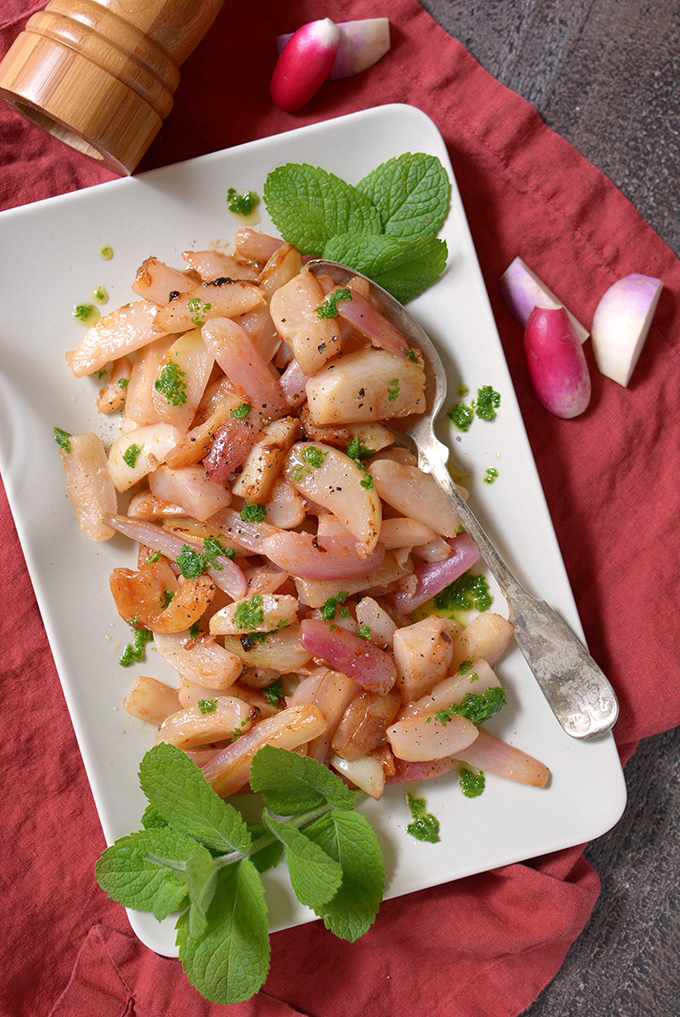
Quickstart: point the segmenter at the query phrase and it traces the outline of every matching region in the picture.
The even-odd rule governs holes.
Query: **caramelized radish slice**
[[[349,287],[352,298],[339,300],[337,304],[338,314],[340,318],[350,323],[375,346],[386,350],[400,358],[406,358],[408,346],[404,338],[395,325],[375,308],[372,303],[353,287]],[[341,288],[337,287],[331,292],[336,292]]]
[[[178,632],[189,627],[200,619],[213,598],[216,587],[206,575],[178,584],[171,570],[162,560],[139,571],[122,568],[115,568],[110,577],[110,586],[119,613],[124,620],[136,619],[138,623],[155,632]]]
[[[256,752],[266,744],[293,750],[320,735],[326,726],[326,719],[316,707],[309,705],[300,705],[282,710],[272,717],[264,719],[210,760],[203,768],[203,774],[216,793],[222,797],[234,794],[248,782],[252,760]]]
[[[466,694],[473,693],[481,696],[487,688],[500,688],[501,684],[493,671],[486,661],[480,659],[475,662],[473,670],[467,667],[463,675],[459,672],[437,684],[431,693],[412,703],[406,705],[399,715],[400,720],[419,715],[425,716],[434,714],[441,709],[445,710],[454,704],[459,706]]]
[[[163,329],[154,329],[154,322],[158,309],[154,303],[142,300],[125,305],[103,316],[89,329],[77,350],[67,352],[65,358],[75,377],[81,377],[99,370],[109,362],[141,348],[148,343],[158,338]]]
[[[414,573],[418,583],[412,591],[395,591],[393,596],[395,605],[400,614],[407,614],[421,606],[472,567],[480,558],[479,550],[467,533],[462,533],[449,541],[450,552],[447,558],[438,561],[426,562],[416,567]]]
[[[238,634],[245,632],[268,632],[297,623],[298,598],[283,594],[256,594],[237,601],[215,612],[210,619],[210,632],[217,635]]]
[[[357,463],[344,453],[327,444],[299,442],[293,446],[286,460],[283,473],[286,479],[308,499],[325,508],[336,516],[357,541],[359,553],[369,555],[376,548],[382,517],[382,505],[372,482],[367,483],[367,474]]]
[[[280,383],[284,396],[291,407],[296,407],[302,404],[306,399],[306,385],[309,380],[309,376],[304,373],[297,360],[292,359],[281,376]]]
[[[149,300],[159,305],[166,305],[177,295],[188,292],[196,287],[196,278],[170,267],[154,257],[145,260],[137,271],[136,277],[131,287],[136,294],[144,299]]]
[[[525,329],[524,346],[530,380],[535,394],[541,404],[554,415],[564,419],[570,419],[583,413],[589,405],[591,394],[591,381],[584,354],[573,326],[564,308],[552,309],[537,307],[531,313]]]
[[[257,283],[264,291],[267,299],[271,299],[272,295],[281,287],[288,283],[301,271],[302,264],[299,252],[291,244],[285,244],[278,248],[268,260],[258,276]]]
[[[242,401],[235,393],[233,397],[229,396],[222,400],[204,422],[195,425],[166,456],[166,464],[169,468],[176,469],[197,464],[201,460],[208,458],[215,441],[217,433],[222,425],[233,419],[231,412]]]
[[[296,624],[268,633],[264,639],[252,637],[245,633],[239,636],[233,635],[226,635],[222,637],[225,648],[237,655],[249,666],[274,670],[281,674],[297,672],[308,664],[313,654],[300,643],[300,627]]]
[[[328,763],[332,753],[331,742],[340,721],[349,705],[359,692],[359,687],[352,678],[338,671],[328,670],[319,683],[312,699],[312,705],[317,707],[325,717],[327,722],[325,731],[315,739],[309,743],[307,753],[311,757],[324,764]]]
[[[231,501],[231,494],[228,489],[210,478],[201,466],[188,466],[173,470],[165,466],[161,466],[149,475],[149,486],[152,494],[158,498],[182,507],[186,514],[201,521],[205,521],[219,510],[228,506]]]
[[[282,529],[292,529],[298,526],[304,521],[306,514],[303,500],[295,489],[283,477],[279,477],[274,484],[267,508],[267,516],[271,524]]]
[[[154,645],[163,658],[174,668],[183,679],[216,690],[223,691],[231,687],[241,674],[243,667],[243,663],[240,658],[231,653],[209,636],[200,636],[196,639],[191,639],[187,630],[174,633],[156,633],[154,637]]]
[[[230,414],[219,424],[214,432],[207,454],[203,460],[203,466],[211,479],[221,484],[227,484],[236,470],[244,463],[261,434],[261,416],[252,409],[245,420]]]
[[[270,96],[275,105],[289,112],[297,111],[312,98],[326,79],[333,65],[338,49],[340,34],[338,27],[328,18],[306,24],[293,33],[280,55],[270,82]]]
[[[342,581],[342,587],[350,595],[372,591],[376,594],[388,591],[405,578],[411,578],[409,563],[401,564],[396,560],[394,552],[386,552],[382,563],[365,576],[356,578],[347,578]],[[295,580],[298,596],[302,603],[313,608],[321,607],[329,597],[336,595],[338,591],[338,580],[317,580],[300,578]]]
[[[425,391],[425,374],[421,363],[396,357],[386,350],[368,348],[347,354],[316,373],[307,384],[306,389],[310,412],[316,424],[357,423],[395,418],[422,412],[426,409]]]
[[[153,405],[159,419],[184,431],[189,429],[210,377],[215,361],[203,342],[200,329],[193,329],[180,337],[169,347],[159,365],[152,392]]]
[[[259,262],[265,263],[284,242],[279,238],[272,237],[244,226],[237,231],[235,237],[235,249],[238,256]]]
[[[453,657],[453,641],[446,619],[432,615],[427,618],[408,626],[396,630],[393,639],[393,651],[397,672],[396,688],[400,693],[405,704],[413,702],[430,692],[447,674]]]
[[[257,554],[263,554],[263,540],[279,533],[276,527],[264,522],[258,523],[250,522],[241,519],[240,514],[230,507],[216,514],[212,521],[227,537],[234,547]]]
[[[123,706],[127,713],[139,719],[159,726],[170,715],[177,712],[181,707],[178,691],[169,687],[150,676],[139,675],[123,701]]]
[[[285,531],[265,539],[262,546],[264,555],[289,574],[299,578],[327,580],[341,580],[366,576],[379,567],[385,555],[384,549],[379,543],[367,557],[357,555],[355,539],[351,535],[321,537],[310,534]]]
[[[396,669],[392,657],[367,640],[355,635],[334,623],[316,619],[304,619],[300,625],[300,641],[303,647],[332,667],[353,678],[355,682],[367,689],[384,694],[390,691],[396,679]]]
[[[401,783],[433,779],[450,772],[455,768],[455,760],[449,757],[437,760],[429,760],[422,762],[408,762],[397,759],[395,773],[386,777],[386,784]]]
[[[395,757],[408,761],[422,762],[450,757],[466,749],[478,738],[478,728],[460,715],[454,714],[446,724],[432,716],[417,716],[398,721],[386,729],[387,737]]]
[[[433,530],[425,523],[415,519],[401,516],[383,519],[380,530],[379,541],[388,549],[403,547],[411,547],[425,543],[433,539],[435,535]]]
[[[221,696],[210,701],[211,708],[204,713],[199,706],[185,708],[170,716],[160,725],[156,738],[156,744],[167,743],[175,745],[184,750],[229,738],[236,732],[243,733],[251,728],[252,722],[249,706],[234,696]]]
[[[478,738],[468,746],[455,752],[456,758],[469,765],[511,780],[543,788],[549,779],[549,770],[544,764],[522,751],[496,738],[480,727]]]
[[[233,494],[251,503],[265,504],[269,500],[274,484],[280,475],[287,455],[294,442],[300,437],[300,424],[298,418],[287,416],[270,423],[262,430],[262,436],[251,449],[244,463],[240,474],[232,487]]]
[[[525,263],[520,257],[516,257],[499,280],[499,288],[509,311],[524,328],[535,306],[554,310],[561,307],[562,303],[546,285]],[[567,308],[565,308],[581,344],[588,338],[589,332]]]
[[[181,440],[183,433],[170,424],[161,422],[131,431],[117,439],[110,448],[108,460],[109,471],[114,484],[118,491],[122,492],[127,490],[163,463],[170,450]]]
[[[257,264],[246,258],[238,258],[216,250],[207,250],[199,251],[187,250],[182,253],[182,258],[187,261],[192,270],[197,273],[204,282],[211,282],[217,279],[222,279],[256,281],[260,270]],[[195,286],[195,282],[191,285]]]
[[[221,317],[213,320],[203,327],[202,334],[206,345],[219,365],[232,383],[239,391],[244,393],[253,409],[266,418],[273,420],[285,415],[289,409],[278,380],[243,328],[228,318]]]
[[[125,402],[132,370],[131,362],[126,356],[114,361],[107,384],[99,391],[96,401],[97,409],[103,413],[112,413],[121,409]]]
[[[425,524],[441,535],[450,538],[455,537],[460,527],[459,522],[440,487],[430,474],[425,474],[415,466],[399,463],[386,458],[372,460],[369,469],[375,483],[375,488],[380,498],[405,516],[411,517]]]
[[[514,627],[511,622],[500,615],[490,612],[482,612],[471,623],[456,636],[453,649],[452,666],[457,669],[466,659],[475,663],[481,658],[493,666],[500,658],[507,647],[514,633]]]
[[[659,279],[638,274],[631,274],[617,281],[605,292],[596,309],[592,325],[592,346],[597,365],[601,373],[625,387],[629,382],[645,342],[663,287]]]
[[[384,695],[364,690],[351,701],[338,725],[332,741],[332,747],[337,754],[347,760],[356,760],[379,746],[385,741],[387,728],[392,724],[396,717],[401,703],[400,695],[394,690]]]
[[[60,452],[65,472],[67,493],[76,514],[79,526],[90,539],[97,541],[108,540],[116,533],[105,519],[110,514],[116,512],[117,505],[116,492],[108,470],[105,450],[100,438],[93,433],[69,436],[67,447],[60,445]]]
[[[290,347],[302,371],[309,376],[315,375],[329,360],[340,352],[340,334],[334,318],[320,318],[317,309],[323,304],[324,294],[320,282],[308,271],[303,271],[271,295],[270,312],[278,333]]]
[[[329,761],[329,765],[354,785],[376,800],[381,800],[386,781],[385,773],[380,758],[376,755],[365,755],[351,761],[334,754]]]
[[[356,614],[357,622],[361,625],[366,625],[370,630],[370,640],[383,649],[391,648],[393,637],[397,627],[387,611],[373,598],[367,596],[361,598],[356,607]]]
[[[167,305],[158,310],[154,319],[154,329],[158,332],[169,332],[178,333],[202,326],[208,319],[226,317],[230,318],[253,310],[265,302],[264,294],[257,286],[250,282],[241,280],[232,282],[216,280],[212,283],[203,283],[187,293],[180,295]]]
[[[154,383],[159,368],[167,351],[174,341],[174,336],[164,336],[149,343],[137,352],[131,373],[129,384],[126,391],[124,419],[133,422],[137,426],[146,426],[160,421],[154,405]]]

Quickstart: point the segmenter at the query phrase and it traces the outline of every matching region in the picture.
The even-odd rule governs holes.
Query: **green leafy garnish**
[[[230,211],[236,214],[246,216],[250,216],[260,201],[259,197],[255,192],[248,190],[242,194],[238,194],[234,187],[230,187],[227,192],[227,204]]]
[[[223,547],[218,538],[208,536],[203,540],[204,549],[202,552],[184,543],[177,556],[176,563],[185,579],[195,579],[210,568],[220,570],[223,566],[216,560],[220,557],[234,558],[235,553],[233,549]]]
[[[255,594],[248,600],[242,601],[236,608],[234,615],[234,620],[237,626],[243,630],[249,630],[256,629],[264,623],[264,611],[262,605],[262,594]]]
[[[407,800],[412,817],[412,821],[406,828],[407,833],[422,841],[436,843],[440,839],[439,835],[440,825],[435,816],[428,812],[425,799],[415,797],[407,793]]]
[[[282,689],[281,678],[279,677],[268,686],[262,689],[263,695],[268,704],[278,707],[284,698],[284,694]]]
[[[186,388],[186,372],[182,370],[176,362],[171,361],[163,365],[154,384],[154,388],[165,397],[169,404],[176,406],[184,405],[187,401]]]
[[[464,795],[470,798],[480,796],[485,789],[485,776],[482,771],[474,772],[464,767],[460,769],[459,780],[459,785]]]
[[[127,447],[122,456],[123,460],[131,469],[135,467],[138,456],[142,453],[143,445],[133,443]]]
[[[335,318],[338,313],[337,301],[351,300],[352,296],[350,288],[340,288],[333,291],[327,295],[322,304],[315,309],[317,316],[321,319],[328,319]]]
[[[86,321],[94,310],[93,304],[76,304],[73,309],[73,316],[79,320]]]
[[[488,610],[493,602],[493,598],[489,591],[488,581],[485,576],[475,574],[468,570],[433,597],[434,607],[440,610],[459,611],[475,610],[482,611]]]
[[[469,404],[461,402],[454,404],[447,414],[458,429],[464,432],[468,431],[475,416],[485,420],[493,420],[496,415],[496,410],[500,407],[501,395],[488,384],[478,389],[477,398]],[[467,386],[460,385],[457,393],[462,396],[468,393]]]
[[[314,445],[307,445],[302,448],[301,457],[304,463],[314,468],[319,468],[323,465],[328,453]]]
[[[153,640],[153,631],[143,628],[134,630],[133,639],[132,644],[126,644],[123,649],[119,662],[121,666],[126,667],[130,666],[134,663],[139,662],[144,658],[145,648],[147,643]]]
[[[252,759],[250,786],[263,797],[264,809],[260,823],[249,820],[214,792],[197,766],[178,748],[161,742],[144,755],[140,768],[140,785],[149,802],[143,818],[144,829],[121,838],[105,850],[96,865],[96,877],[107,894],[126,907],[153,912],[159,920],[175,912],[180,961],[191,984],[209,1001],[228,1004],[247,1000],[259,990],[267,975],[270,954],[264,888],[259,874],[285,856],[293,891],[335,934],[352,942],[368,930],[375,917],[384,891],[384,865],[377,839],[366,819],[354,811],[355,795],[336,774],[312,759],[268,745],[259,750]]]
[[[259,523],[263,521],[266,515],[266,506],[254,503],[245,503],[240,512],[240,517],[243,521]]]
[[[348,592],[343,590],[337,594],[328,598],[324,603],[320,609],[321,618],[325,620],[333,620],[337,606],[344,603],[349,595]]]
[[[505,689],[501,687],[490,687],[480,694],[469,692],[463,698],[460,704],[454,704],[447,709],[450,714],[460,714],[475,725],[481,725],[508,703]]]
[[[292,163],[277,168],[268,175],[264,189],[264,198],[267,209],[283,238],[302,252],[341,262],[367,275],[402,302],[412,299],[438,278],[446,265],[447,253],[446,243],[436,237],[447,213],[450,195],[450,183],[443,166],[436,157],[422,153],[405,153],[378,166],[354,187],[322,168]]]
[[[61,449],[68,454],[71,452],[71,445],[69,440],[72,434],[55,426],[53,430],[54,439]]]
[[[197,328],[205,324],[207,313],[212,307],[211,302],[204,302],[198,297],[191,297],[187,303],[187,308],[190,313],[190,320]]]
[[[213,698],[214,699],[200,699],[197,704],[199,709],[202,714],[208,714],[215,711],[217,707],[217,700]]]
[[[241,403],[230,411],[230,417],[237,419],[246,419],[250,413],[252,408],[250,403],[245,402]]]

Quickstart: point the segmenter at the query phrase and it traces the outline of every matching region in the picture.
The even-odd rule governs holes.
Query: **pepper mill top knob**
[[[133,172],[173,106],[173,97],[179,81],[179,66],[204,38],[225,0],[50,0],[45,9],[33,15],[0,64],[0,96],[22,115],[62,141],[123,176]]]

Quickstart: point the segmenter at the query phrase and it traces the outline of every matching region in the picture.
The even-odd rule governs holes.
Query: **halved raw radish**
[[[340,31],[329,17],[305,24],[292,35],[281,52],[270,81],[270,93],[272,101],[275,105],[289,112],[297,111],[312,98],[326,79],[333,65],[338,48]]]
[[[327,80],[334,80],[352,76],[372,66],[391,48],[389,20],[385,18],[371,18],[367,19],[336,23],[340,33],[337,52]],[[277,36],[278,50],[280,54],[292,37],[292,33]]]
[[[370,485],[366,480],[367,474],[353,459],[334,447],[320,443],[297,442],[291,449],[286,459],[283,472],[285,479],[306,497],[335,515],[357,541],[358,553],[368,555],[376,548],[382,519],[382,508],[380,499],[369,476]]]
[[[550,309],[535,307],[531,314],[525,327],[524,346],[530,380],[535,394],[541,404],[554,415],[564,419],[570,419],[583,413],[588,407],[591,396],[591,381],[585,357],[574,328],[564,308]]]
[[[104,518],[117,509],[116,491],[107,466],[106,454],[101,439],[94,433],[78,435],[70,435],[68,439],[68,449],[60,445],[60,452],[65,472],[67,493],[77,517],[79,526],[89,538],[95,541],[109,540],[116,532]]]
[[[597,366],[601,373],[625,387],[629,382],[645,342],[663,287],[659,279],[639,274],[631,274],[615,282],[604,294],[597,306],[592,323],[592,346]]]
[[[318,708],[310,705],[301,705],[287,708],[253,726],[250,730],[220,752],[203,767],[203,774],[217,794],[223,797],[233,794],[248,782],[252,758],[259,749],[267,744],[292,750],[319,736],[326,726],[326,720]]]
[[[535,306],[554,309],[564,306],[557,297],[520,257],[516,257],[511,263],[499,280],[499,288],[509,311],[524,328]],[[589,332],[575,316],[565,307],[567,313],[573,325],[580,342],[582,343],[589,337]]]
[[[457,750],[455,754],[457,759],[469,765],[505,778],[540,787],[545,786],[549,778],[549,770],[543,763],[517,748],[497,738],[480,728],[478,738],[467,747]]]
[[[396,669],[392,657],[370,642],[355,635],[334,623],[316,619],[304,619],[300,625],[300,643],[317,658],[354,679],[359,684],[365,688],[383,694],[390,691],[396,679]]]

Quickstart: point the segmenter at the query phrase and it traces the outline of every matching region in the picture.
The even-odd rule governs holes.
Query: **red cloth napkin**
[[[591,650],[616,687],[622,707],[615,737],[625,760],[640,738],[680,724],[677,652],[680,622],[673,595],[677,589],[678,445],[674,426],[679,417],[680,263],[610,182],[545,125],[526,102],[500,85],[413,0],[390,0],[393,50],[364,75],[326,85],[305,109],[294,116],[273,108],[267,94],[277,35],[321,16],[339,21],[385,14],[369,0],[290,0],[285,4],[228,2],[213,30],[184,66],[174,108],[140,168],[155,167],[385,102],[410,102],[433,118],[447,143],[545,491]],[[2,717],[4,958],[0,1006],[11,1017],[51,1012],[54,1017],[185,1017],[293,1017],[399,1017],[425,1011],[437,1017],[512,1017],[523,1010],[555,973],[590,915],[600,884],[577,848],[386,902],[372,931],[353,945],[334,939],[319,922],[272,936],[272,966],[265,988],[251,1002],[225,1007],[208,1004],[186,983],[177,961],[156,957],[131,934],[124,911],[99,891],[92,870],[104,842],[4,493],[1,516],[3,691]],[[628,390],[592,372],[594,393],[588,413],[572,421],[559,421],[540,408],[530,390],[522,352],[521,331],[499,299],[497,278],[517,253],[536,269],[587,324],[602,293],[616,278],[634,271],[662,277],[665,287],[647,343]],[[113,175],[52,139],[4,107],[0,109],[0,207],[9,207],[104,181]],[[36,5],[26,0],[4,0],[0,23],[0,52],[4,53]]]

